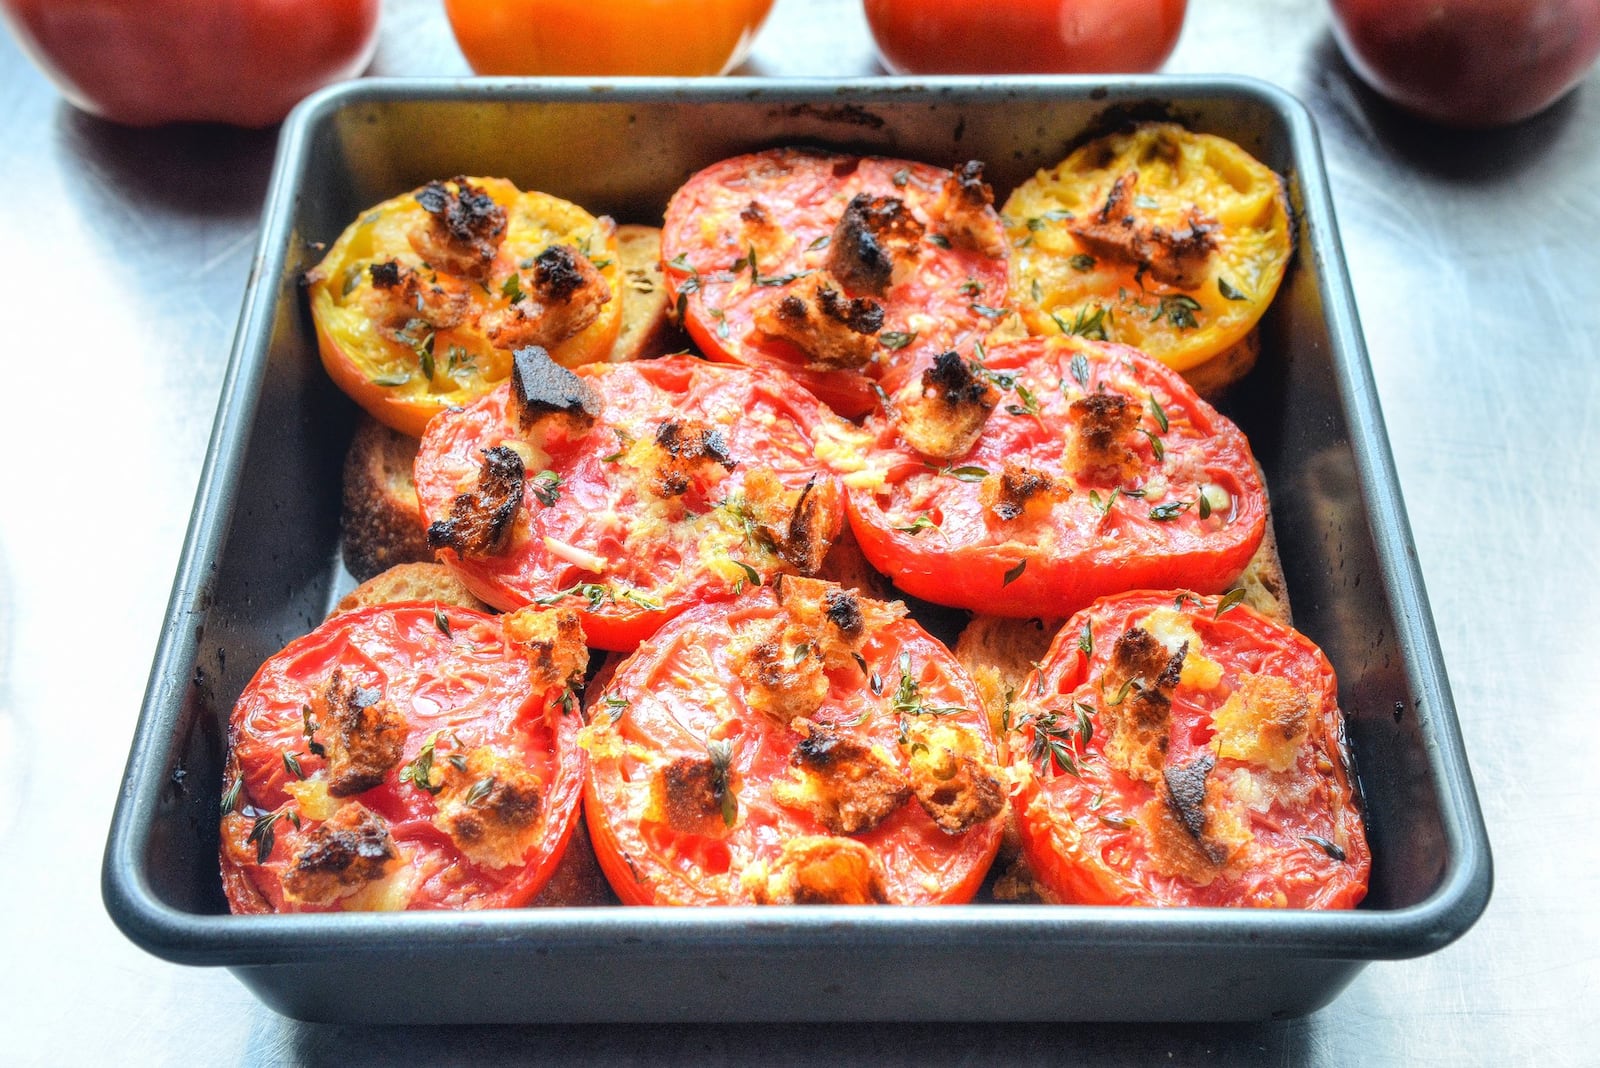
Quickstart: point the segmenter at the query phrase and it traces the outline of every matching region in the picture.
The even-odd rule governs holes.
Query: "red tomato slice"
[[[486,449],[507,443],[533,457],[526,465],[527,487],[508,547],[501,553],[463,557],[448,548],[439,551],[482,600],[506,610],[536,602],[578,607],[589,642],[599,648],[629,651],[667,620],[700,600],[721,600],[792,567],[763,535],[753,514],[753,480],[776,480],[786,494],[799,494],[815,476],[810,493],[818,505],[822,539],[830,543],[842,526],[842,499],[836,482],[813,457],[815,436],[838,420],[816,399],[779,373],[716,365],[685,356],[618,365],[589,365],[574,372],[601,393],[603,409],[593,428],[580,437],[549,437],[542,450],[526,442],[508,411],[510,387],[501,387],[463,410],[443,414],[430,423],[416,460],[415,479],[426,519],[446,517],[456,496],[471,487]],[[683,493],[664,497],[652,487],[657,438],[667,423],[717,431],[731,467],[707,461],[689,473]]]
[[[510,619],[432,603],[371,606],[334,617],[266,661],[242,693],[232,715],[221,851],[225,891],[235,912],[490,908],[524,905],[543,887],[559,863],[576,823],[585,758],[576,743],[579,716],[570,692],[559,686],[536,689],[527,653],[505,632]],[[377,761],[372,770],[378,784],[334,797],[339,716],[321,692],[336,669],[344,681],[399,716],[391,739],[400,749],[393,762]],[[364,809],[387,834],[394,858],[386,873],[331,901],[285,889],[296,866],[313,875],[353,863],[344,843],[318,840]],[[492,857],[483,852],[500,825],[479,819],[476,834],[459,819],[459,804],[498,806],[512,785],[519,791],[516,835]],[[370,838],[354,850],[357,866],[373,843]],[[412,784],[419,773],[437,793]]]
[[[751,591],[733,603],[700,605],[671,622],[623,663],[588,705],[590,722],[581,739],[592,759],[586,790],[587,820],[598,858],[619,897],[628,904],[862,903],[850,874],[820,892],[798,869],[807,862],[860,864],[881,880],[881,893],[864,899],[894,903],[964,903],[976,892],[999,846],[1004,794],[991,758],[994,743],[974,686],[945,648],[894,607],[850,594],[860,613],[860,637],[847,643],[799,623],[820,589],[842,594],[833,584],[785,578],[778,589]],[[991,804],[969,808],[966,827],[944,830],[906,782],[928,783],[924,762],[958,753],[976,763],[948,760],[953,784],[969,771],[981,778]],[[801,751],[807,749],[844,775],[869,770],[843,792],[854,800],[836,812],[807,807]],[[750,654],[771,636],[775,670],[810,698],[786,709],[803,715],[785,723],[752,674]],[[839,796],[828,786],[815,796]]]
[[[872,379],[885,377],[893,389],[892,368],[984,337],[1011,313],[1006,308],[1008,265],[998,214],[986,207],[969,222],[992,247],[977,248],[957,235],[953,211],[940,199],[952,172],[923,163],[875,157],[852,157],[798,149],[779,149],[724,160],[697,173],[674,194],[665,215],[662,252],[668,287],[696,344],[715,360],[781,367],[843,415],[856,417],[875,407]],[[883,321],[873,359],[864,372],[819,368],[795,345],[766,335],[755,326],[756,311],[791,294],[800,279],[825,267],[833,234],[850,201],[859,194],[900,199],[923,229],[913,260],[896,269],[894,282],[881,297]]]
[[[1045,895],[1061,903],[1349,908],[1365,897],[1371,859],[1355,797],[1333,669],[1319,649],[1301,634],[1226,599],[1149,591],[1107,598],[1071,618],[1008,710],[1007,758],[1025,785],[1013,798],[1025,857]]]
[[[952,460],[929,461],[906,443],[893,420],[877,416],[867,422],[859,455],[836,449],[829,456],[844,475],[852,529],[867,558],[905,591],[928,600],[1002,616],[1060,618],[1100,596],[1128,589],[1178,587],[1219,593],[1237,578],[1259,545],[1265,531],[1266,497],[1244,434],[1197,396],[1179,376],[1134,349],[1071,337],[1029,338],[989,348],[977,377],[989,381],[995,403],[972,446]],[[1073,404],[1093,395],[1116,398],[1122,423],[1112,427],[1110,444],[1093,452]],[[900,410],[923,391],[921,382],[911,382],[894,400]],[[1086,458],[1115,458],[1108,466],[1085,468]],[[1018,500],[1033,478],[1033,496]],[[1003,519],[1006,507],[1021,513]]]

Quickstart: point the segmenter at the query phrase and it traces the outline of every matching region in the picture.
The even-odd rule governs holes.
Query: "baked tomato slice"
[[[560,363],[571,366],[608,358],[620,330],[622,276],[613,220],[595,217],[574,204],[540,192],[523,192],[504,179],[458,177],[388,200],[363,214],[342,233],[319,266],[308,274],[310,300],[322,362],[335,383],[378,420],[402,432],[418,437],[433,414],[479,397],[510,374],[512,350],[531,344],[543,345]]]
[[[442,559],[455,568],[478,597],[504,610],[532,603],[571,605],[579,609],[591,645],[629,651],[668,619],[700,600],[724,600],[783,571],[814,572],[843,524],[842,493],[813,455],[817,436],[841,421],[795,382],[771,370],[716,365],[688,356],[584,368],[569,375],[571,395],[587,398],[571,412],[549,409],[524,424],[514,392],[522,376],[463,410],[431,422],[416,460],[415,477],[423,512],[435,535],[449,525],[462,497],[485,496],[491,457],[500,461],[502,481],[514,483],[499,500],[504,531],[497,545],[434,537]],[[527,382],[542,374],[530,365]]]
[[[944,647],[904,615],[903,605],[878,602],[822,581],[788,577],[729,603],[698,605],[666,626],[623,663],[587,704],[589,722],[580,738],[591,757],[585,804],[596,855],[619,897],[628,904],[964,903],[974,895],[997,851],[1004,817],[1004,795],[989,727],[971,682]]]
[[[235,913],[486,908],[526,905],[558,867],[577,821],[585,756],[575,744],[580,715],[568,683],[581,680],[587,654],[574,613],[527,611],[499,618],[458,607],[413,603],[367,607],[333,617],[265,662],[242,693],[231,716],[221,835],[223,886]]]
[[[1287,199],[1278,176],[1233,142],[1166,123],[1152,123],[1092,141],[1018,187],[1006,201],[1003,213],[1012,250],[1012,289],[1031,334],[1067,333],[1132,345],[1182,372],[1242,345],[1271,302],[1284,275],[1292,247]]]
[[[782,368],[845,416],[856,417],[874,407],[873,379],[895,380],[892,369],[987,335],[1013,312],[1008,311],[1006,243],[979,163],[968,164],[956,172],[908,160],[838,155],[799,149],[779,149],[727,159],[699,172],[675,193],[666,211],[662,246],[667,283],[694,342],[714,360]]]
[[[1231,599],[1146,591],[1104,599],[1070,619],[1007,710],[1006,756],[1022,788],[1013,796],[1024,856],[1043,895],[1058,903],[1346,908],[1365,896],[1371,861],[1355,793],[1333,669],[1311,640]]]
[[[905,591],[928,600],[1002,616],[1060,618],[1104,594],[1139,588],[1185,587],[1216,594],[1235,581],[1264,537],[1266,496],[1244,436],[1172,372],[1134,349],[1072,337],[1052,337],[999,344],[970,361],[948,353],[893,397],[893,414],[869,418],[855,449],[831,442],[825,454],[844,479],[852,529],[867,558]]]

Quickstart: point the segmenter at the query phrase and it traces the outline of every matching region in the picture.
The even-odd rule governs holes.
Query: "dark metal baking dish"
[[[1240,79],[760,81],[584,83],[367,81],[325,92],[299,108],[284,129],[261,238],[187,539],[108,843],[102,882],[109,913],[135,943],[174,962],[228,966],[273,1009],[302,1018],[351,1022],[828,1019],[1258,1019],[1306,1013],[1330,1001],[1369,960],[1427,954],[1460,936],[1485,908],[1491,883],[1489,852],[1358,326],[1314,128],[1300,104],[1271,86]],[[497,174],[629,221],[657,221],[670,192],[697,167],[752,148],[805,142],[951,163],[980,157],[1003,194],[1108,115],[1154,109],[1237,141],[1287,178],[1299,233],[1294,263],[1262,329],[1264,358],[1225,407],[1250,435],[1274,496],[1279,538],[1297,622],[1333,659],[1363,784],[1375,862],[1370,895],[1358,910],[1335,913],[995,905],[895,908],[551,909],[462,914],[230,916],[217,867],[218,801],[228,710],[260,660],[316,624],[348,580],[337,558],[339,470],[356,411],[321,371],[298,278],[363,208],[440,175]]]

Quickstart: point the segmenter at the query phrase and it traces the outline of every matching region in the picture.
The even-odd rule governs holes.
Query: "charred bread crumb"
[[[450,548],[463,557],[491,555],[503,552],[509,541],[515,518],[521,506],[525,490],[525,467],[520,454],[505,446],[496,446],[483,451],[484,458],[474,491],[456,496],[448,518],[433,522],[427,530],[427,542],[433,548]]]
[[[410,345],[419,332],[418,322],[433,330],[446,330],[458,326],[472,310],[469,289],[458,279],[434,275],[425,281],[420,273],[396,260],[370,264],[369,272],[373,285],[361,294],[361,305],[383,336]]]
[[[574,609],[563,607],[527,607],[501,616],[501,624],[506,638],[520,649],[528,661],[535,690],[548,690],[560,687],[581,687],[588,665],[589,655],[579,615]]]
[[[603,306],[614,298],[609,284],[587,257],[569,245],[552,245],[536,256],[530,271],[517,271],[505,283],[511,305],[484,312],[479,322],[495,346],[506,348],[537,345],[550,348],[581,332],[597,320]]]
[[[485,280],[506,231],[506,212],[489,194],[465,177],[459,176],[447,182],[432,181],[416,193],[416,199],[428,216],[427,224],[413,229],[408,238],[413,248],[424,261],[443,271],[479,281]]]
[[[1072,493],[1071,488],[1050,475],[1012,459],[1007,459],[1000,473],[986,476],[980,487],[980,499],[990,514],[1002,522],[1013,522],[1030,513],[1048,512],[1051,503],[1064,499]]]
[[[364,581],[395,565],[433,560],[412,475],[419,442],[362,414],[345,459],[343,474],[343,506],[341,516],[341,543],[345,567],[359,581]]]
[[[1135,265],[1157,282],[1183,289],[1194,289],[1204,281],[1204,268],[1216,244],[1217,222],[1195,208],[1190,209],[1183,227],[1170,230],[1137,217],[1132,211],[1133,189],[1138,179],[1138,171],[1129,171],[1115,181],[1102,206],[1085,221],[1076,222],[1068,227],[1070,233],[1092,254]]]
[[[814,713],[828,693],[829,682],[820,659],[800,647],[808,645],[808,632],[780,618],[773,618],[749,624],[736,636],[732,649],[736,674],[743,686],[745,704],[753,710],[785,723]]]
[[[959,247],[975,249],[991,257],[997,257],[1005,253],[1004,235],[993,213],[994,195],[992,187],[984,180],[984,163],[973,159],[955,169],[945,181],[940,196],[930,213],[942,218],[944,233],[952,243]]]
[[[788,491],[770,470],[758,467],[748,474],[744,487],[746,507],[760,534],[780,557],[806,575],[815,574],[822,566],[844,524],[840,496],[832,482],[817,483],[815,475],[798,491]]]
[[[543,785],[537,775],[514,760],[501,756],[485,746],[468,752],[463,769],[450,762],[443,763],[444,778],[435,799],[437,809],[433,821],[472,862],[499,869],[519,862],[536,839],[543,810]]]
[[[652,777],[650,818],[682,833],[716,837],[727,833],[727,825],[723,813],[725,794],[734,784],[727,782],[715,761],[709,754],[703,756],[681,755],[658,769]]]
[[[1072,402],[1068,407],[1072,433],[1065,459],[1066,468],[1081,481],[1107,485],[1121,484],[1137,467],[1137,458],[1128,444],[1129,436],[1136,431],[1141,409],[1123,394],[1113,391],[1103,391],[1089,394]]]
[[[717,465],[729,472],[737,466],[737,461],[730,456],[723,431],[700,420],[679,418],[662,422],[656,429],[646,461],[649,471],[649,487],[656,496],[663,498],[677,497],[687,493],[697,475]]]
[[[730,656],[748,707],[786,724],[815,712],[828,692],[828,672],[852,665],[859,645],[871,630],[906,614],[903,604],[869,601],[827,582],[785,574],[773,587],[784,613],[746,624],[735,637]]]
[[[652,358],[688,348],[688,339],[672,320],[667,289],[661,265],[661,232],[660,228],[637,225],[621,225],[616,230],[620,268],[622,272],[622,316],[618,338],[609,357],[610,363]]]
[[[1169,742],[1171,697],[1178,684],[1189,644],[1185,641],[1173,654],[1147,630],[1132,626],[1116,639],[1111,662],[1104,675],[1104,696],[1100,703],[1100,720],[1108,735],[1104,751],[1109,762],[1119,770],[1153,785],[1160,783]]]
[[[296,903],[325,906],[356,892],[387,874],[400,858],[384,819],[352,800],[344,804],[325,822],[305,832],[281,879],[285,898]]]
[[[884,312],[882,305],[869,298],[847,298],[821,271],[800,280],[756,309],[753,319],[756,329],[769,337],[789,342],[808,357],[807,367],[830,370],[859,368],[868,363],[875,352],[876,336],[883,326]]]
[[[779,856],[770,866],[752,865],[741,879],[758,904],[887,904],[888,899],[881,863],[867,846],[850,838],[827,836],[803,836],[784,842]]]
[[[938,827],[947,834],[961,834],[1001,813],[1005,806],[1006,796],[995,771],[962,750],[961,744],[942,744],[941,731],[932,731],[920,747],[913,747],[908,776],[911,788],[919,804]]]
[[[516,418],[520,429],[525,433],[536,426],[564,425],[570,437],[579,437],[592,426],[602,410],[602,401],[596,390],[568,369],[554,362],[544,347],[532,345],[516,351],[513,355],[510,409]]]
[[[335,667],[312,702],[312,715],[322,727],[322,742],[326,751],[329,795],[345,798],[380,785],[400,759],[408,725],[399,711],[376,690],[359,687]]]
[[[977,440],[990,413],[998,401],[998,393],[991,384],[982,378],[954,351],[939,354],[921,376],[920,389],[910,399],[899,402],[894,417],[898,433],[917,452],[932,460],[950,460],[965,454]]]
[[[896,267],[915,258],[915,249],[923,236],[923,228],[898,197],[877,197],[861,192],[849,202],[831,236],[825,268],[847,291],[882,298],[893,283]]]
[[[450,605],[487,613],[494,610],[473,595],[463,581],[446,565],[429,562],[397,565],[367,580],[346,595],[328,615],[332,616],[366,606],[411,601],[432,602],[439,605]]]
[[[781,804],[809,812],[831,835],[854,834],[870,831],[912,797],[912,789],[892,759],[878,749],[837,733],[828,727],[800,718],[790,724],[802,736],[791,753],[789,778],[773,781],[773,798]]]

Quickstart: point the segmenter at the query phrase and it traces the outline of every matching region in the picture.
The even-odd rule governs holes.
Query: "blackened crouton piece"
[[[405,719],[378,690],[359,687],[339,668],[334,668],[314,699],[313,713],[326,732],[323,737],[328,769],[328,792],[335,797],[349,796],[379,786],[401,758],[407,727]]]
[[[1205,266],[1216,247],[1217,222],[1195,208],[1190,209],[1182,226],[1169,229],[1135,214],[1133,190],[1138,178],[1137,171],[1129,171],[1116,180],[1101,207],[1086,220],[1073,223],[1068,230],[1091,254],[1133,265],[1157,282],[1183,289],[1195,289],[1205,281]]]
[[[414,348],[423,343],[433,331],[451,329],[464,321],[470,309],[470,295],[466,285],[457,279],[437,275],[427,280],[417,271],[395,260],[369,264],[368,273],[373,285],[357,297],[362,308],[383,336]]]
[[[726,471],[732,471],[738,464],[729,454],[725,435],[721,429],[697,420],[684,418],[666,421],[659,425],[654,436],[654,447],[650,456],[650,487],[655,494],[664,498],[680,496],[688,491],[696,474],[710,466],[719,466]]]
[[[432,181],[416,194],[416,199],[428,216],[428,225],[413,230],[408,236],[413,249],[428,263],[439,270],[478,281],[485,281],[505,233],[507,220],[505,210],[489,194],[465,177],[458,177],[448,182]]]
[[[282,886],[286,897],[298,903],[325,906],[353,893],[387,874],[398,860],[398,853],[384,820],[357,802],[350,802],[341,806],[329,820],[305,832],[283,876]]]
[[[993,209],[994,197],[993,189],[984,179],[984,163],[974,160],[961,165],[945,180],[939,197],[932,205],[929,214],[942,221],[942,229],[951,243],[959,247],[974,249],[992,257],[1003,255],[1006,249],[1003,229]]]
[[[565,607],[546,608],[532,606],[501,615],[501,625],[508,641],[514,644],[528,661],[531,679],[536,690],[581,686],[588,665],[589,655],[581,622],[576,610]]]
[[[996,775],[970,756],[941,746],[930,746],[915,753],[910,763],[909,782],[917,801],[940,830],[948,834],[960,834],[999,815],[1005,806],[1005,794]]]
[[[827,695],[829,682],[821,657],[810,655],[811,633],[780,618],[750,623],[737,635],[729,650],[729,663],[742,684],[744,703],[751,709],[784,724],[815,712]]]
[[[1167,802],[1188,832],[1204,847],[1206,780],[1215,765],[1215,757],[1208,751],[1184,765],[1170,765],[1163,769]]]
[[[766,468],[757,468],[747,475],[744,488],[746,504],[759,532],[777,554],[803,574],[815,574],[843,526],[843,501],[837,484],[830,480],[819,482],[815,475],[798,491],[790,491]]]
[[[842,636],[853,640],[862,636],[864,629],[864,619],[859,601],[855,592],[847,589],[828,589],[824,596],[826,606],[825,615]]]
[[[450,548],[463,557],[495,555],[505,550],[524,496],[526,471],[522,457],[508,446],[496,446],[483,451],[484,458],[474,491],[456,496],[449,517],[432,523],[428,529],[428,544],[434,548]]]
[[[1100,720],[1108,735],[1105,752],[1113,766],[1152,785],[1159,785],[1169,743],[1171,697],[1177,686],[1187,648],[1187,642],[1171,655],[1160,641],[1142,628],[1132,627],[1116,639],[1111,663],[1104,674],[1099,712]]]
[[[513,355],[511,399],[511,409],[524,432],[540,422],[553,419],[566,423],[570,436],[576,436],[593,425],[601,410],[601,398],[596,390],[570,370],[556,363],[544,348],[536,345],[517,350]]]
[[[998,393],[991,384],[982,378],[954,350],[939,355],[922,374],[920,394],[898,403],[895,420],[900,436],[916,451],[931,460],[951,460],[968,452],[980,436],[989,414],[998,402]]]
[[[652,784],[654,811],[668,827],[683,833],[707,836],[719,836],[726,833],[727,827],[723,814],[725,794],[730,785],[710,756],[684,756],[675,758],[658,771]]]
[[[923,234],[923,226],[912,215],[901,198],[893,197],[875,197],[862,192],[850,201],[834,230],[829,245],[825,268],[848,291],[882,297],[893,283],[896,266],[914,261],[917,247]]]
[[[859,368],[869,362],[873,354],[877,335],[884,323],[884,312],[881,304],[866,298],[847,298],[819,272],[799,280],[784,294],[757,308],[754,315],[755,328],[766,336],[789,342],[809,357],[807,366],[817,369]]]
[[[1073,433],[1065,459],[1066,466],[1080,481],[1108,485],[1121,484],[1137,467],[1137,458],[1128,444],[1129,436],[1136,432],[1141,410],[1121,393],[1103,391],[1089,394],[1070,403],[1068,413]]]
[[[593,263],[570,245],[549,246],[535,258],[530,271],[521,271],[507,278],[499,291],[511,301],[510,306],[493,308],[483,314],[479,323],[494,344],[505,349],[526,346],[554,347],[596,322],[604,305],[614,299],[610,285]]]
[[[830,834],[857,834],[877,826],[911,797],[912,790],[896,765],[871,746],[828,727],[799,718],[790,725],[803,735],[790,756],[791,777],[773,782],[773,797],[781,804],[806,811]]]
[[[980,487],[980,500],[999,519],[1006,522],[1017,520],[1032,508],[1048,507],[1049,503],[1063,499],[1070,494],[1070,489],[1063,486],[1052,476],[1014,460],[1007,459],[1000,474],[987,476]]]

